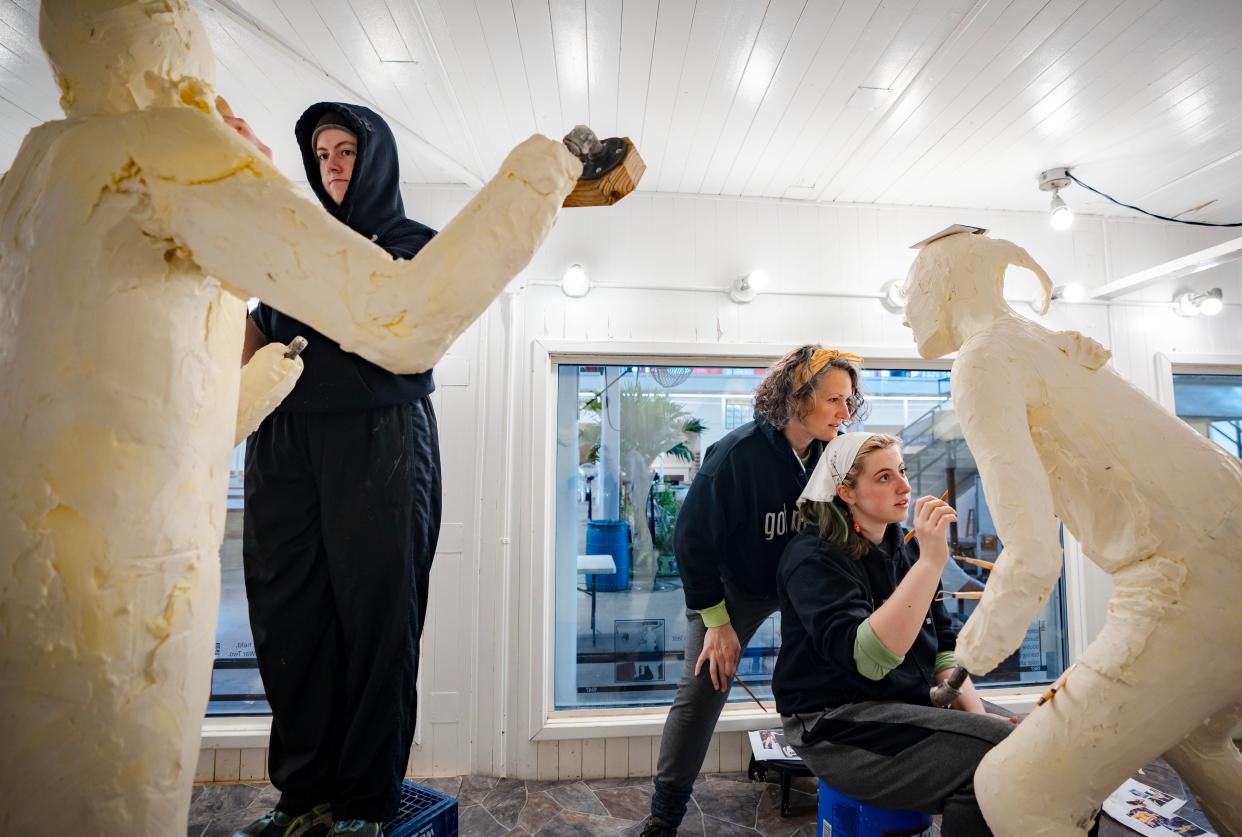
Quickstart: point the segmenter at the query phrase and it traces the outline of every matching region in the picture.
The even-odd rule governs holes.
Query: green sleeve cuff
[[[937,653],[935,660],[934,673],[938,674],[942,671],[956,666],[955,652],[951,650]]]
[[[727,610],[725,600],[722,599],[718,604],[708,608],[699,611],[704,623],[707,628],[716,628],[730,623],[730,617]]]
[[[864,620],[858,627],[853,653],[854,659],[858,673],[871,680],[879,681],[903,662],[904,657],[894,654],[879,640],[868,620]]]

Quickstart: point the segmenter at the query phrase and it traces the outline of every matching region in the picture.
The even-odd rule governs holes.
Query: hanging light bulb
[[[1074,218],[1073,213],[1059,195],[1059,190],[1054,190],[1051,202],[1051,217],[1050,222],[1052,227],[1057,230],[1063,230],[1068,229],[1072,226]]]
[[[1067,166],[1043,171],[1038,175],[1038,182],[1040,190],[1053,192],[1051,203],[1051,225],[1054,229],[1063,230],[1067,229],[1073,224],[1073,213],[1059,195],[1059,190],[1068,186],[1072,182]]]
[[[1214,316],[1219,314],[1223,309],[1223,296],[1221,288],[1213,288],[1205,294],[1199,303],[1199,311],[1206,316]]]

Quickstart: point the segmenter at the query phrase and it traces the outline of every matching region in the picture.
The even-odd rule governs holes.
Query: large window
[[[563,364],[558,367],[556,539],[556,610],[554,694],[556,709],[650,706],[670,703],[683,668],[686,625],[685,605],[672,538],[677,514],[708,445],[751,418],[751,396],[767,370],[748,367],[671,367]],[[951,535],[955,555],[993,560],[1001,550],[973,460],[962,438],[949,398],[948,372],[880,368],[864,372],[863,384],[872,407],[865,429],[902,436],[913,489],[920,495],[949,492],[960,518]],[[1049,682],[1064,670],[1067,652],[1063,580],[1029,629],[1023,646],[981,682],[987,686],[1011,686]],[[759,697],[770,697],[771,676],[780,644],[780,616],[775,613],[758,631],[745,650],[738,674]],[[951,562],[942,579],[949,592],[981,591],[987,574],[967,563]],[[948,606],[956,621],[964,622],[976,605],[974,600],[954,599]],[[742,690],[734,690],[732,701],[749,701]]]
[[[216,632],[216,645],[210,697],[207,712],[208,716],[270,714],[259,673],[249,621],[242,562],[242,497],[245,444],[235,448],[232,457],[224,539],[221,549],[221,600]]]
[[[1174,374],[1174,392],[1176,413],[1196,430],[1234,456],[1242,458],[1242,374]]]

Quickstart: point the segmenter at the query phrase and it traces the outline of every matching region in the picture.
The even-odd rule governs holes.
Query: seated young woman
[[[898,438],[889,435],[856,432],[840,435],[828,445],[798,502],[804,525],[784,549],[778,572],[778,593],[782,618],[782,645],[773,678],[773,692],[788,741],[815,774],[842,793],[873,806],[943,814],[942,831],[947,837],[991,835],[975,800],[972,777],[981,758],[1013,729],[1011,720],[988,714],[969,679],[950,710],[931,706],[930,689],[953,670],[956,634],[939,596],[941,573],[949,557],[946,532],[957,515],[947,503],[929,496],[915,502],[914,527],[918,540],[902,544],[911,494]]]

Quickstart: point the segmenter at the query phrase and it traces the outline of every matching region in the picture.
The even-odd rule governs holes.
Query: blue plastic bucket
[[[590,520],[587,527],[586,540],[586,554],[598,555],[607,554],[613,558],[616,568],[614,573],[593,575],[587,579],[587,587],[593,582],[597,591],[619,591],[628,589],[630,568],[629,527],[627,522],[620,520]]]
[[[919,812],[874,808],[851,798],[835,790],[821,780],[819,784],[817,837],[921,837],[932,834],[932,815]]]

